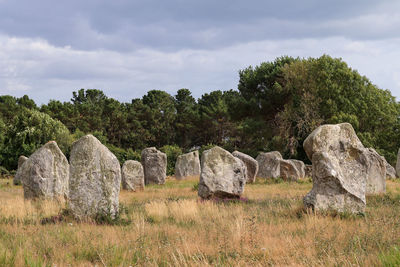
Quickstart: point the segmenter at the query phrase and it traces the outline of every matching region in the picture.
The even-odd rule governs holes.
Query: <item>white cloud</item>
[[[152,49],[143,49],[130,52],[120,52],[105,50],[82,51],[68,47],[56,47],[41,39],[15,38],[0,34],[0,94],[10,94],[20,96],[26,93],[40,103],[46,103],[49,99],[70,100],[73,91],[83,88],[94,88],[101,89],[109,96],[128,103],[133,98],[140,97],[151,89],[165,90],[173,94],[179,89],[185,87],[190,89],[197,98],[203,93],[219,89],[224,90],[237,88],[238,71],[250,65],[257,65],[262,62],[273,60],[277,57],[283,55],[306,57],[318,57],[325,53],[335,57],[341,57],[352,67],[368,77],[381,88],[390,89],[394,95],[400,96],[400,82],[397,74],[400,73],[400,51],[396,48],[400,47],[400,38],[375,41],[354,41],[344,37],[279,40],[269,40],[232,45],[221,49],[207,50],[184,49],[173,52],[165,52]]]

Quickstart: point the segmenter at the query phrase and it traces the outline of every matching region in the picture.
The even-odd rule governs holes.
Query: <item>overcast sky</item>
[[[355,0],[351,1],[291,0],[272,1],[214,0],[111,0],[58,1],[50,0],[0,0],[0,95],[7,94],[17,96],[28,95],[41,105],[51,99],[69,101],[73,92],[81,88],[94,88],[103,90],[108,96],[127,102],[142,96],[151,89],[164,90],[174,95],[179,88],[189,88],[197,98],[207,91],[237,89],[239,70],[284,55],[304,57],[318,57],[325,54],[341,58],[381,88],[388,89],[399,99],[400,93],[400,0]]]

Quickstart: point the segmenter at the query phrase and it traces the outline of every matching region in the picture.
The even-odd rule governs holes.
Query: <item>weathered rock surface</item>
[[[123,164],[122,169],[122,188],[126,190],[133,191],[140,191],[144,190],[145,183],[144,182],[144,175],[143,168],[140,162],[132,160],[128,160]]]
[[[367,161],[367,175],[366,190],[366,194],[370,194],[385,193],[386,191],[386,167],[384,158],[377,153],[373,148],[366,149]]]
[[[198,151],[194,151],[189,153],[188,153],[178,156],[175,166],[175,177],[180,180],[188,177],[195,176],[199,176],[200,174],[200,162],[199,155]]]
[[[247,177],[245,164],[240,160],[227,151],[217,146],[203,152],[201,160],[201,174],[198,189],[198,195],[205,200],[213,197],[222,198],[239,198],[243,192]]]
[[[41,198],[52,199],[59,199],[66,198],[68,193],[69,165],[67,160],[55,141],[50,141],[33,153],[18,169],[16,176],[20,178],[23,186],[24,194],[24,198],[29,199]]]
[[[306,176],[305,173],[306,169],[305,171],[305,166],[304,162],[300,160],[291,159],[288,161],[290,161],[294,164],[297,169],[299,174],[299,178],[304,178]]]
[[[16,185],[20,185],[21,183],[21,172],[18,172],[18,171],[28,158],[22,155],[21,155],[18,160],[18,165],[17,172],[13,179],[13,184]]]
[[[167,159],[166,154],[158,150],[154,147],[149,147],[151,148],[146,148],[142,151],[141,156],[141,161],[144,170],[145,184],[164,184],[166,179]]]
[[[234,156],[238,158],[243,161],[243,162],[246,166],[247,170],[247,174],[246,183],[251,183],[255,182],[258,171],[259,168],[258,163],[255,159],[248,155],[238,151],[235,151],[231,154]]]
[[[303,177],[301,172],[294,161],[292,160],[280,160],[280,176],[283,180],[290,181],[295,181]]]
[[[312,165],[307,165],[309,164],[305,165],[305,177],[312,177]]]
[[[69,201],[68,205],[76,219],[83,220],[90,218],[94,218],[97,216],[109,216],[113,219],[118,214],[119,204],[119,196],[121,180],[121,170],[119,162],[114,154],[96,138],[92,135],[87,135],[74,142],[72,146],[70,160],[70,164]]]
[[[256,157],[256,161],[257,161],[259,166],[259,170],[257,175],[258,177],[267,178],[276,178],[280,176],[280,160],[282,160],[283,159],[281,154],[277,151],[272,151],[274,152],[261,153]]]
[[[386,158],[385,160],[386,172],[386,176],[391,179],[394,179],[398,177],[396,173],[396,172],[395,168],[386,161]]]
[[[369,171],[367,150],[363,146],[356,134],[352,126],[348,123],[333,125],[323,125],[314,130],[306,139],[303,145],[308,157],[312,160],[313,170],[313,189],[304,197],[304,204],[317,210],[333,209],[341,212],[346,211],[354,213],[364,212],[366,203],[365,197],[367,177]]]

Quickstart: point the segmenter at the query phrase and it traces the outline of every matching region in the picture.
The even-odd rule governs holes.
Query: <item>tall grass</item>
[[[302,210],[302,198],[312,187],[311,182],[291,183],[284,182],[268,184],[261,180],[253,184],[246,185],[244,196],[249,201],[224,203],[211,201],[200,201],[192,189],[198,180],[177,181],[170,178],[165,186],[150,186],[143,192],[121,192],[120,199],[122,207],[120,217],[130,223],[119,225],[101,225],[93,223],[79,223],[72,221],[61,221],[54,224],[41,224],[42,219],[58,215],[64,207],[63,203],[24,201],[21,187],[11,185],[5,186],[6,181],[0,181],[4,186],[0,186],[0,266],[140,266],[266,266],[270,265],[287,266],[396,266],[399,258],[400,236],[399,216],[400,212],[400,183],[396,181],[387,181],[387,195],[367,197],[367,211],[365,217],[318,215]]]

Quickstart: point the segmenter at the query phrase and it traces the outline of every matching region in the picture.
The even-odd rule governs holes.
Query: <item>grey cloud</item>
[[[136,1],[121,0],[113,1],[90,1],[59,1],[43,0],[34,2],[27,0],[0,2],[0,31],[5,34],[20,37],[41,37],[58,46],[70,45],[76,49],[90,50],[95,49],[104,49],[120,51],[131,51],[145,47],[150,47],[167,51],[174,51],[184,48],[197,48],[214,49],[238,43],[271,39],[305,38],[314,37],[341,36],[357,39],[372,39],[398,36],[397,25],[390,27],[375,24],[373,18],[359,23],[353,23],[355,19],[371,15],[380,15],[391,14],[397,10],[393,5],[400,7],[395,1],[358,0],[354,1],[321,1],[317,0],[297,1],[247,1],[183,0],[162,1],[158,0]]]

